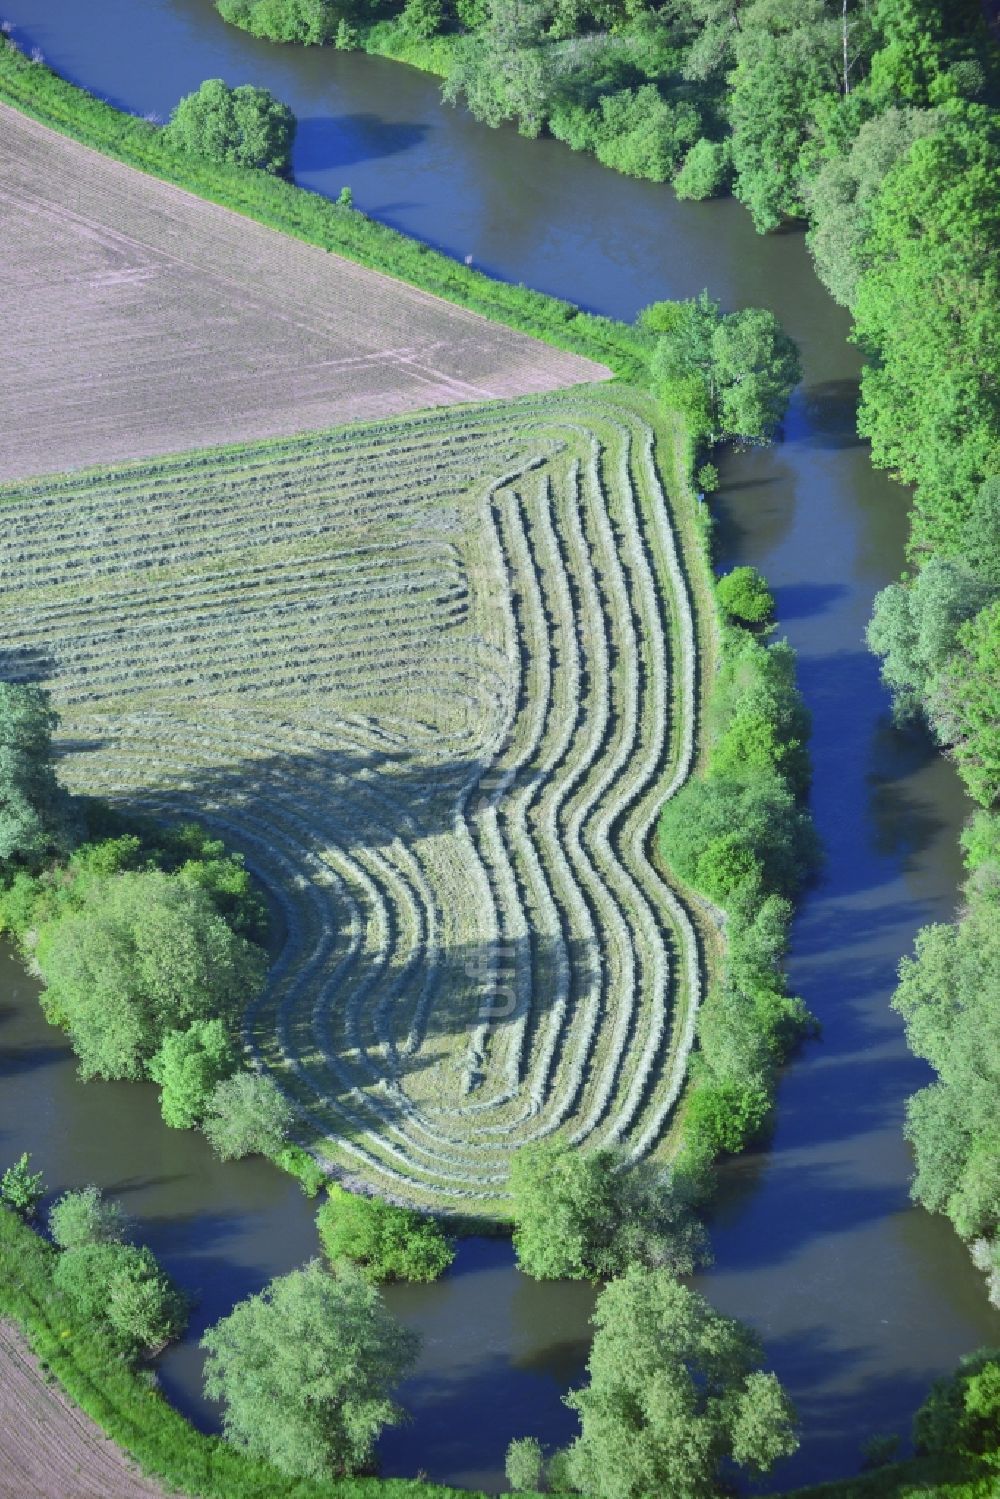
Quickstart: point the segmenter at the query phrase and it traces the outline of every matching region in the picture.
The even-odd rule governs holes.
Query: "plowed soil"
[[[58,1386],[46,1382],[21,1333],[10,1323],[0,1321],[0,1495],[5,1499],[164,1499],[164,1491],[145,1478],[104,1433],[66,1398]]]
[[[92,151],[0,104],[0,264],[3,268],[3,351],[0,360],[0,480],[250,438],[280,435],[423,408],[546,390],[609,377],[603,366],[561,351],[393,279],[286,236]]]

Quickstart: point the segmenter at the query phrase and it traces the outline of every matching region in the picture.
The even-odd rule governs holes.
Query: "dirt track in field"
[[[0,372],[0,480],[252,438],[285,434],[440,405],[541,391],[608,378],[608,371],[382,275],[274,231],[90,150],[0,104],[0,285],[3,291]]]
[[[164,1490],[142,1477],[138,1470],[103,1432],[68,1400],[57,1385],[46,1383],[22,1335],[12,1324],[0,1321],[0,1496],[4,1499],[164,1499]]]

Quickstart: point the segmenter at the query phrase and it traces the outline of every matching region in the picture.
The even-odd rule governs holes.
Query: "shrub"
[[[505,1465],[506,1476],[513,1490],[521,1492],[541,1492],[545,1485],[545,1465],[543,1451],[538,1439],[530,1437],[511,1441],[507,1449]]]
[[[181,1333],[187,1317],[187,1300],[171,1283],[148,1248],[119,1243],[99,1242],[66,1249],[59,1255],[53,1273],[54,1286],[71,1302],[75,1311],[93,1325],[107,1334],[126,1358],[133,1359],[143,1353],[155,1350]]]
[[[704,200],[718,195],[728,187],[731,175],[731,149],[728,141],[714,142],[702,137],[689,150],[678,173],[673,180],[673,185],[678,198],[689,200]]]
[[[220,79],[210,79],[202,83],[198,90],[182,98],[174,110],[164,133],[170,145],[186,152],[218,162],[283,174],[289,171],[296,124],[292,111],[266,90],[249,85],[230,88]]]
[[[106,1200],[98,1187],[92,1185],[81,1189],[64,1193],[51,1208],[49,1215],[49,1229],[54,1242],[61,1250],[71,1250],[98,1243],[119,1243],[127,1238],[130,1224],[127,1216],[118,1202]]]
[[[30,1155],[25,1151],[15,1163],[6,1169],[0,1179],[0,1201],[26,1220],[33,1217],[44,1194],[43,1174],[30,1172]]]
[[[201,1344],[206,1349],[205,1384],[208,1397],[223,1401],[225,1436],[247,1453],[270,1460],[283,1472],[318,1478],[352,1472],[368,1463],[382,1426],[398,1421],[401,1413],[390,1397],[390,1389],[412,1364],[418,1344],[415,1335],[397,1324],[385,1309],[378,1291],[349,1266],[341,1266],[333,1277],[316,1262],[271,1282],[263,1293],[238,1304],[231,1314],[208,1331]]]
[[[279,1153],[291,1128],[294,1116],[292,1108],[273,1079],[256,1072],[242,1071],[217,1083],[208,1101],[203,1129],[212,1147],[223,1160],[238,1159],[254,1153],[272,1157]]]
[[[160,1105],[165,1124],[175,1128],[192,1128],[199,1124],[208,1106],[209,1098],[218,1082],[231,1076],[238,1066],[238,1058],[226,1027],[219,1019],[194,1022],[186,1031],[170,1031],[149,1064],[149,1076],[161,1084]]]
[[[79,908],[49,920],[39,928],[35,957],[47,987],[41,1001],[49,1019],[68,1030],[85,1077],[140,1079],[168,1033],[197,1020],[218,1019],[231,1025],[262,987],[266,963],[264,953],[231,931],[206,892],[158,871],[126,872],[91,888]]]
[[[521,1147],[513,1157],[510,1180],[515,1247],[519,1268],[536,1279],[577,1278],[597,1279],[621,1272],[632,1261],[668,1266],[678,1273],[690,1273],[706,1256],[707,1242],[684,1197],[668,1173],[644,1164],[625,1170],[619,1154],[608,1149],[585,1152],[562,1142],[548,1140]]]
[[[437,1223],[413,1210],[389,1204],[381,1199],[351,1193],[334,1184],[330,1186],[328,1199],[321,1207],[317,1217],[317,1225],[324,1249],[331,1261],[345,1259],[359,1266],[367,1277],[373,1281],[398,1280],[429,1282],[441,1275],[454,1259],[454,1249]]]
[[[645,84],[636,89],[625,89],[602,97],[600,103],[600,120],[595,124],[594,147],[597,157],[602,163],[628,175],[663,182],[673,174],[684,150],[698,136],[700,119],[695,105],[685,102],[673,105],[664,100],[654,84]]]
[[[744,624],[762,624],[772,617],[774,609],[774,599],[761,573],[753,566],[738,566],[717,580],[716,588],[717,595],[721,608],[729,618]]]
[[[296,42],[304,44],[324,44],[334,39],[338,22],[338,12],[330,0],[216,0],[216,7],[223,19],[248,31],[255,36],[283,42]]]
[[[693,780],[665,805],[660,822],[663,853],[680,877],[724,907],[749,888],[791,897],[816,868],[819,848],[809,819],[777,771],[764,771],[741,780]]]

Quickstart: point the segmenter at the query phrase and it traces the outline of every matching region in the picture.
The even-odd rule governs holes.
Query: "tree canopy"
[[[220,79],[209,79],[179,101],[165,130],[168,141],[183,151],[239,166],[260,168],[276,175],[290,171],[296,121],[292,111],[265,89],[246,84],[232,89]]]
[[[677,1273],[688,1273],[707,1258],[707,1238],[670,1173],[641,1165],[626,1169],[615,1151],[601,1149],[586,1151],[549,1139],[520,1148],[513,1157],[510,1180],[515,1248],[520,1268],[537,1279],[574,1278],[596,1279],[622,1271],[633,1260],[668,1266]]]
[[[272,1077],[254,1071],[242,1070],[217,1082],[204,1105],[203,1129],[212,1147],[223,1160],[238,1159],[251,1154],[277,1155],[291,1131],[295,1112]]]
[[[357,1265],[371,1281],[400,1280],[426,1282],[434,1280],[446,1270],[454,1258],[454,1248],[438,1223],[414,1210],[348,1191],[336,1184],[330,1184],[327,1200],[317,1214],[317,1226],[324,1250],[332,1262],[345,1259]]]
[[[170,1030],[148,1065],[149,1076],[161,1084],[160,1104],[164,1121],[174,1128],[193,1128],[202,1122],[216,1084],[236,1072],[238,1059],[229,1031],[223,1021],[217,1019],[196,1021],[185,1030]]]
[[[232,932],[205,891],[158,871],[126,872],[94,885],[80,907],[43,923],[38,932],[36,957],[46,988],[41,1000],[49,1018],[69,1031],[84,1077],[141,1078],[168,1033],[201,1019],[219,1019],[231,1026],[262,987],[266,961],[263,952]]]
[[[874,460],[916,487],[916,528],[920,541],[954,548],[972,500],[983,479],[1000,472],[1000,384],[994,376],[1000,364],[1000,284],[995,265],[995,249],[1000,236],[1000,200],[994,188],[1000,169],[1000,127],[991,111],[979,106],[949,106],[942,113],[941,128],[915,141],[904,158],[891,170],[872,210],[867,252],[872,264],[860,276],[854,310],[858,339],[873,359],[863,372],[859,430],[871,439]]]
[[[358,1271],[342,1264],[332,1276],[316,1262],[272,1281],[265,1291],[244,1301],[205,1334],[205,1387],[209,1398],[223,1401],[226,1438],[249,1453],[274,1463],[282,1472],[320,1479],[355,1471],[369,1463],[376,1439],[384,1426],[400,1421],[402,1413],[391,1398],[391,1390],[412,1365],[417,1347],[416,1335],[398,1325],[386,1311],[379,1294]]]
[[[797,1448],[793,1410],[775,1375],[760,1370],[761,1347],[751,1330],[715,1312],[704,1298],[680,1284],[667,1273],[631,1266],[621,1279],[611,1282],[600,1295],[593,1319],[596,1331],[588,1364],[589,1384],[567,1396],[567,1403],[580,1414],[581,1433],[568,1452],[568,1473],[579,1490],[598,1499],[706,1499],[716,1494],[724,1463],[729,1462],[761,1474]]]

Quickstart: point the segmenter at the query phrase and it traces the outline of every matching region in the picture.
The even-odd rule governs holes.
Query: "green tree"
[[[729,141],[713,141],[702,137],[688,150],[680,170],[674,178],[673,184],[677,197],[683,200],[703,200],[717,196],[725,190],[731,174],[731,147]]]
[[[801,368],[796,347],[783,332],[772,312],[761,309],[744,309],[723,318],[712,339],[712,355],[719,396],[718,419],[722,434],[751,440],[770,441],[784,416],[791,394],[801,377]]]
[[[748,886],[792,897],[816,867],[817,844],[809,819],[778,772],[761,771],[739,780],[693,779],[665,805],[661,818],[661,841],[665,858],[681,878],[724,906]]]
[[[724,613],[731,619],[748,624],[763,624],[774,615],[774,599],[761,573],[753,566],[737,566],[717,580],[716,588],[717,596]]]
[[[696,298],[676,303],[657,303],[642,314],[642,326],[658,336],[651,362],[652,379],[663,400],[686,413],[696,431],[715,441],[724,436],[761,441],[771,440],[784,414],[790,395],[802,375],[797,350],[769,311],[748,308],[723,316],[716,301],[704,291]]]
[[[836,96],[840,90],[841,46],[840,28],[821,0],[756,0],[743,9],[732,40],[736,65],[730,76],[729,112],[732,128],[732,154],[735,173],[734,194],[748,207],[758,232],[776,229],[785,219],[800,217],[804,211],[800,177],[800,152],[809,134],[816,105],[825,96]]]
[[[111,1338],[125,1357],[132,1359],[159,1348],[182,1333],[187,1317],[187,1299],[174,1287],[148,1248],[113,1242],[99,1242],[66,1249],[57,1257],[52,1275],[55,1288],[68,1299],[81,1317]]]
[[[30,1155],[25,1151],[15,1163],[8,1167],[0,1178],[0,1201],[26,1220],[33,1218],[44,1193],[43,1173],[33,1173],[30,1169]]]
[[[960,627],[996,596],[997,590],[981,580],[965,561],[934,555],[911,582],[889,585],[877,595],[867,633],[868,647],[882,659],[882,678],[893,694],[894,715],[901,722],[924,712],[933,682],[949,664],[958,648]]]
[[[945,1212],[965,1238],[993,1233],[1000,1224],[1000,1149],[996,1137],[996,1120],[1000,1112],[1000,909],[988,883],[982,892],[971,886],[968,912],[957,925],[932,925],[918,933],[914,958],[903,960],[892,1006],[904,1016],[910,1048],[934,1067],[938,1080],[910,1099],[906,1131],[914,1147],[917,1167],[912,1195],[931,1211]]]
[[[916,487],[915,540],[955,551],[973,499],[984,478],[1000,472],[1000,384],[994,376],[1000,365],[1000,278],[996,276],[995,247],[1000,237],[1000,196],[993,190],[1000,171],[1000,122],[986,108],[951,105],[941,111],[941,129],[914,142],[905,157],[890,171],[872,210],[868,243],[869,267],[861,276],[854,305],[856,337],[871,358],[863,373],[859,431],[871,439],[873,460]]]
[[[160,1104],[163,1117],[168,1126],[185,1129],[194,1128],[201,1122],[216,1084],[234,1074],[238,1065],[238,1058],[227,1028],[220,1019],[195,1022],[184,1031],[169,1031],[148,1065],[149,1076],[161,1085]]]
[[[232,932],[204,891],[157,871],[123,873],[91,889],[81,907],[40,926],[35,957],[47,988],[41,999],[48,1018],[68,1030],[84,1077],[141,1078],[167,1033],[197,1020],[218,1018],[231,1026],[261,989],[266,965],[265,954]]]
[[[443,100],[452,105],[464,102],[475,118],[493,126],[512,119],[522,134],[537,137],[543,125],[553,79],[552,60],[542,38],[546,12],[539,0],[489,0],[489,16],[475,35],[461,39],[442,87]]]
[[[600,1294],[593,1320],[597,1330],[588,1364],[589,1384],[565,1398],[580,1415],[581,1433],[569,1450],[569,1473],[576,1487],[597,1499],[646,1499],[669,1494],[672,1499],[707,1499],[717,1493],[724,1463],[729,1461],[757,1472],[767,1472],[777,1459],[797,1449],[793,1410],[775,1376],[758,1369],[762,1348],[751,1330],[715,1312],[704,1298],[683,1286],[667,1273],[633,1266]]]
[[[853,307],[861,275],[873,265],[870,243],[871,216],[888,173],[906,155],[914,141],[932,133],[940,126],[937,111],[892,108],[861,125],[848,150],[822,163],[814,175],[805,182],[804,193],[811,221],[807,240],[819,276],[841,306]]]
[[[49,1211],[49,1226],[52,1239],[59,1249],[70,1250],[97,1243],[120,1243],[128,1237],[130,1224],[127,1216],[119,1203],[105,1198],[98,1187],[91,1185],[82,1189],[66,1192],[55,1203]]]
[[[223,1401],[225,1434],[231,1442],[256,1457],[266,1459],[286,1473],[320,1479],[355,1471],[369,1463],[380,1429],[402,1418],[390,1395],[392,1388],[410,1367],[416,1355],[417,1337],[390,1318],[376,1289],[349,1266],[341,1266],[333,1276],[316,1262],[271,1282],[264,1292],[238,1304],[231,1314],[208,1331],[201,1343],[206,1350],[205,1387],[209,1398]]]
[[[350,1192],[332,1183],[327,1200],[317,1214],[317,1226],[324,1250],[331,1261],[347,1260],[359,1266],[367,1277],[373,1281],[396,1280],[427,1282],[437,1279],[453,1261],[455,1251],[439,1224],[416,1211]]]
[[[1000,598],[958,629],[958,649],[947,668],[933,681],[928,708],[931,724],[939,740],[951,750],[969,792],[982,806],[991,807],[1000,796]]]
[[[321,45],[334,40],[338,23],[338,10],[331,0],[216,0],[216,7],[223,19],[248,31],[253,35],[283,42],[296,42],[308,45]]]
[[[989,1454],[995,1456],[997,1449],[997,1433],[1000,1428],[1000,1350],[984,1349],[962,1358],[955,1374],[936,1381],[914,1421],[914,1441],[919,1452],[942,1455],[951,1458],[957,1453],[978,1456]]]
[[[75,831],[70,799],[55,777],[52,735],[58,723],[48,692],[38,686],[0,682],[0,867],[22,865],[37,869],[51,854],[68,852]]]
[[[873,17],[878,47],[872,58],[869,88],[873,101],[878,105],[901,101],[918,105],[932,104],[963,96],[973,97],[985,81],[975,55],[986,40],[982,9],[974,0],[899,0],[876,0]]]
[[[547,1139],[520,1148],[513,1157],[510,1180],[515,1251],[520,1269],[537,1279],[576,1278],[598,1279],[621,1270],[634,1259],[669,1267],[677,1273],[689,1273],[707,1257],[707,1241],[681,1190],[668,1173],[641,1166],[625,1170],[619,1154],[610,1150],[582,1151],[565,1143]]]
[[[251,1154],[276,1155],[289,1135],[295,1112],[274,1080],[260,1073],[244,1070],[218,1082],[209,1097],[203,1124],[204,1131],[212,1147],[223,1160],[238,1159]]]
[[[512,1490],[519,1492],[542,1492],[545,1487],[545,1462],[542,1448],[537,1438],[528,1438],[511,1440],[506,1452],[505,1473]]]
[[[291,166],[291,152],[297,123],[292,111],[265,89],[244,85],[231,89],[220,79],[209,79],[202,83],[198,90],[181,98],[163,132],[170,144],[183,151],[243,167],[259,168],[274,174],[288,173]]]

